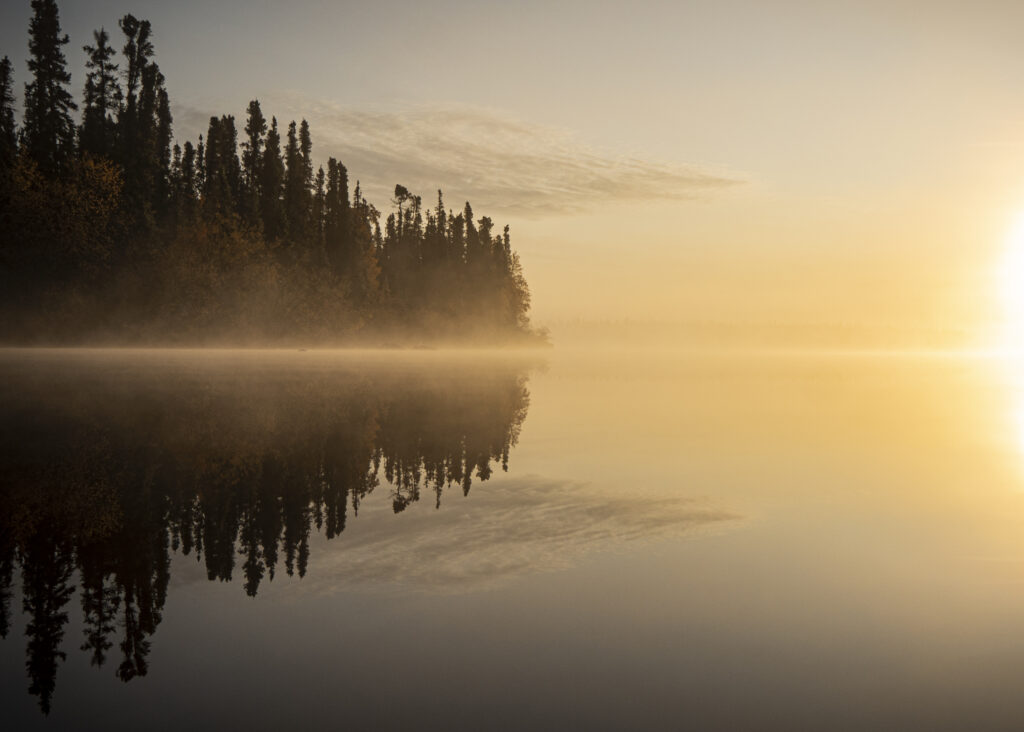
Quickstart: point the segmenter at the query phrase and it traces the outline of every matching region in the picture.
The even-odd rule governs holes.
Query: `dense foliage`
[[[207,134],[196,141],[175,142],[165,79],[155,61],[150,22],[127,15],[119,21],[124,44],[118,57],[104,28],[93,33],[78,124],[62,47],[70,41],[61,31],[55,0],[32,0],[28,67],[33,80],[26,84],[21,128],[16,127],[12,66],[6,56],[0,64],[0,302],[4,316],[1,337],[15,342],[333,342],[448,339],[531,340],[529,291],[506,227],[500,231],[489,217],[475,218],[469,202],[458,212],[446,209],[440,192],[432,208],[400,184],[394,188],[393,211],[386,216],[365,198],[357,181],[351,194],[347,168],[333,157],[317,168],[309,124],[290,122],[285,131],[252,100],[241,131],[232,115],[211,117]]]

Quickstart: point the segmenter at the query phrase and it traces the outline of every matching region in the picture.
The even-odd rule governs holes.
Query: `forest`
[[[306,120],[283,122],[265,114],[258,100],[250,101],[242,124],[229,114],[211,117],[207,133],[194,141],[177,142],[165,79],[156,61],[152,25],[129,14],[119,20],[120,41],[98,28],[88,45],[85,82],[80,103],[73,97],[58,9],[54,0],[31,0],[28,75],[19,123],[12,61],[5,55],[0,65],[0,339],[9,344],[172,344],[205,345],[304,344],[541,343],[546,337],[530,327],[530,292],[507,226],[501,228],[485,215],[477,219],[469,202],[457,211],[446,207],[440,189],[435,204],[397,184],[387,213],[369,202],[342,162],[331,157],[321,166],[314,161],[312,132]]]

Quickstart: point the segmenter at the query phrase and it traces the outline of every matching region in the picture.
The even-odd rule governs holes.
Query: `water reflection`
[[[0,429],[0,637],[10,631],[16,564],[21,574],[22,611],[26,616],[28,687],[45,713],[49,710],[76,588],[85,635],[81,648],[97,667],[116,662],[116,676],[125,681],[147,673],[151,639],[159,626],[168,594],[172,551],[199,558],[210,580],[239,580],[250,597],[280,571],[301,577],[307,572],[313,530],[329,539],[340,535],[370,493],[386,489],[395,514],[426,497],[439,508],[446,493],[468,494],[475,481],[487,481],[495,469],[506,470],[529,406],[526,369],[491,363],[486,370],[439,369],[393,368],[382,362],[369,368],[315,364],[283,371],[248,363],[166,364],[154,362],[135,370],[102,359],[76,358],[70,367],[58,359],[6,360],[0,366],[4,409]]]

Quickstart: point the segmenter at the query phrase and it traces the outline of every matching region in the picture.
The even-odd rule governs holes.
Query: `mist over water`
[[[5,351],[0,354],[3,404],[2,538],[5,634],[0,661],[4,710],[17,729],[81,726],[83,709],[105,726],[148,724],[156,710],[165,729],[240,725],[266,730],[300,716],[322,725],[342,715],[357,727],[657,727],[685,717],[701,728],[753,727],[770,717],[790,727],[866,728],[884,721],[908,729],[1012,728],[1015,680],[1024,668],[1024,647],[1011,641],[1024,608],[1024,461],[1020,446],[1020,387],[1001,361],[952,355],[630,351],[580,347],[531,354],[490,351]],[[246,696],[246,705],[224,707],[222,694]]]
[[[1024,125],[1022,3],[644,3],[316,2],[114,3],[13,0],[0,4],[0,730],[683,730],[1020,731],[1024,674]]]

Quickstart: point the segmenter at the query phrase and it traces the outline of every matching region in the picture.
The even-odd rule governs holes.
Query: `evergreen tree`
[[[222,173],[219,154],[220,142],[220,118],[212,116],[209,121],[206,139],[204,168],[206,172],[202,191],[203,195],[203,213],[208,218],[215,218],[224,213],[227,194],[225,177]]]
[[[383,255],[383,238],[379,224],[380,212],[362,196],[359,183],[357,182],[349,215],[350,224],[347,228],[345,248],[351,263],[348,269],[352,290],[361,305],[366,306],[376,304],[381,293],[381,263]]]
[[[143,72],[154,52],[151,36],[152,29],[149,21],[136,19],[132,14],[127,14],[119,21],[119,25],[126,38],[123,52],[128,64],[125,71],[126,85],[126,98],[128,107],[134,110]]]
[[[13,580],[14,550],[13,543],[9,537],[3,535],[9,532],[0,531],[0,640],[5,639],[10,631],[11,611],[11,601],[13,593]]]
[[[307,121],[303,118],[299,130],[299,144],[302,161],[303,187],[306,191],[310,190],[313,180],[312,143],[310,129]]]
[[[480,261],[481,268],[485,270],[490,263],[492,247],[492,238],[493,222],[490,218],[485,216],[478,220],[478,254]]]
[[[261,162],[260,181],[260,213],[263,225],[264,236],[271,242],[277,241],[285,234],[285,222],[281,198],[283,190],[285,175],[284,165],[281,158],[280,139],[276,117],[273,117],[267,134],[264,154]]]
[[[233,115],[226,115],[219,118],[211,117],[206,143],[206,149],[204,193],[204,213],[208,219],[226,223],[232,220],[237,212],[241,181],[241,172],[237,152],[237,134]]]
[[[449,225],[448,241],[449,247],[449,260],[454,263],[460,264],[464,261],[465,253],[465,219],[463,214],[454,215],[449,211],[448,221]]]
[[[0,188],[9,175],[17,155],[17,141],[14,112],[15,97],[13,91],[13,69],[9,58],[5,57],[0,61]]]
[[[327,188],[325,201],[324,241],[329,264],[337,274],[352,266],[353,253],[351,245],[353,234],[350,218],[350,207],[348,191],[348,177],[346,167],[332,157],[328,159]]]
[[[463,215],[465,230],[465,245],[464,258],[467,264],[473,264],[478,260],[479,246],[479,240],[478,233],[475,227],[473,217],[473,211],[469,202],[467,201],[464,208]]]
[[[324,221],[326,190],[326,178],[324,169],[320,165],[315,180],[313,204],[313,233],[318,253],[323,250]]]
[[[143,71],[138,104],[138,147],[135,160],[139,167],[139,182],[143,187],[140,191],[145,197],[145,202],[149,210],[159,213],[163,208],[168,187],[170,155],[171,118],[164,85],[164,77],[155,63],[149,62]]]
[[[107,651],[112,647],[111,635],[116,629],[116,614],[119,601],[119,597],[115,587],[107,581],[107,575],[104,570],[101,553],[92,547],[84,547],[79,556],[80,576],[82,581],[81,602],[86,641],[81,645],[81,650],[90,652],[90,664],[96,666],[101,666],[105,663]]]
[[[203,135],[200,134],[196,150],[196,173],[195,182],[197,198],[201,200],[205,185],[206,174],[205,163],[205,143]]]
[[[178,208],[180,217],[186,221],[190,221],[195,217],[195,213],[198,190],[196,176],[196,151],[191,142],[185,141],[181,158],[178,192],[180,202]]]
[[[402,185],[395,186],[394,209],[384,222],[379,211],[365,200],[358,184],[350,202],[347,168],[332,157],[324,167],[315,167],[309,122],[290,123],[284,152],[276,118],[268,125],[257,100],[249,102],[240,156],[234,116],[215,116],[196,146],[174,144],[170,102],[163,74],[155,62],[151,23],[126,14],[118,23],[125,37],[120,69],[104,28],[93,32],[93,45],[82,46],[87,56],[78,158],[69,111],[75,108],[67,89],[69,78],[61,46],[66,45],[53,0],[33,0],[29,66],[34,78],[26,87],[24,124],[16,136],[11,62],[0,61],[0,228],[0,297],[4,306],[40,314],[66,312],[73,292],[86,306],[80,312],[110,312],[134,296],[138,312],[154,317],[153,323],[266,328],[259,334],[352,332],[375,319],[388,326],[428,324],[440,334],[457,320],[478,329],[528,330],[529,293],[507,231],[497,236],[491,218],[475,219],[469,202],[458,216],[446,210],[439,190],[436,208],[424,209],[421,198]],[[297,533],[290,552],[301,568],[303,544]],[[268,257],[278,243],[296,246],[288,256]],[[75,332],[71,317],[54,332]],[[132,634],[133,655],[144,635]],[[141,277],[154,287],[145,295]],[[131,294],[115,289],[126,282]]]
[[[109,37],[104,28],[93,32],[95,45],[82,47],[89,57],[86,66],[88,72],[84,90],[84,101],[82,123],[79,134],[81,152],[103,157],[113,157],[116,128],[115,115],[122,101],[122,92],[116,76],[118,65],[112,62],[115,51],[108,43]]]
[[[285,162],[284,211],[289,242],[293,244],[305,238],[309,229],[308,225],[310,214],[308,177],[306,171],[306,157],[300,146],[296,123],[292,121],[289,125],[285,153]]]
[[[57,535],[40,535],[33,538],[22,557],[23,611],[30,616],[25,632],[28,638],[26,668],[30,681],[29,692],[39,698],[39,705],[44,714],[48,714],[59,665],[67,656],[61,649],[65,628],[69,618],[65,609],[75,589],[71,583],[73,572],[73,551],[67,540]]]
[[[172,120],[168,95],[161,76],[160,86],[157,90],[156,119],[156,134],[155,139],[156,149],[157,171],[154,206],[159,214],[165,213],[171,197],[172,188],[171,183],[171,168]]]
[[[22,132],[22,146],[44,174],[53,177],[65,172],[74,150],[75,127],[70,113],[77,108],[68,89],[71,77],[62,48],[69,40],[67,35],[62,35],[56,3],[52,0],[32,0],[33,17],[30,22],[29,35],[30,58],[27,65],[34,79],[25,85],[25,111]]]
[[[241,161],[243,181],[243,217],[247,224],[255,225],[259,219],[260,209],[260,188],[262,168],[262,151],[267,130],[267,123],[262,113],[258,100],[251,100],[247,110],[248,115],[245,129],[246,139],[242,144],[243,151]]]
[[[183,158],[183,152],[181,146],[176,143],[173,146],[171,166],[170,183],[170,204],[171,222],[172,226],[176,226],[180,221],[184,201],[183,190],[183,172],[182,168]]]
[[[448,257],[447,222],[447,217],[444,207],[442,190],[438,190],[438,198],[437,205],[431,218],[432,222],[431,233],[427,238],[425,256],[431,263],[443,264]]]
[[[118,21],[126,40],[122,52],[126,60],[124,97],[126,101],[119,111],[118,122],[119,161],[125,176],[125,208],[136,229],[145,230],[154,226],[154,209],[160,207],[161,196],[166,189],[161,180],[169,173],[169,150],[166,154],[158,147],[169,134],[170,122],[169,107],[164,115],[159,112],[163,76],[152,59],[154,52],[150,22],[128,14]],[[164,130],[158,131],[158,125],[166,128],[166,135]]]

